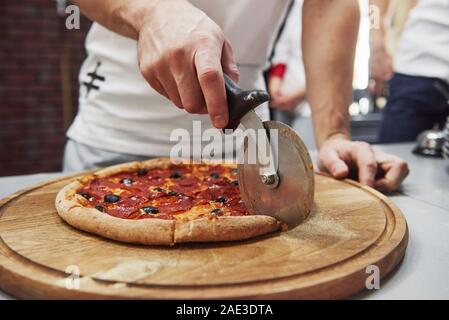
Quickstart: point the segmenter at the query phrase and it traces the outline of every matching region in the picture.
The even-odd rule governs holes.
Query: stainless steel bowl
[[[440,158],[443,157],[443,146],[445,143],[445,137],[447,134],[446,129],[444,131],[433,129],[434,130],[423,131],[418,137],[417,141],[417,145],[413,151],[415,154],[432,157],[436,157]]]

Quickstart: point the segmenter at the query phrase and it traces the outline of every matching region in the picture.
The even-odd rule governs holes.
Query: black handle
[[[230,129],[235,130],[238,126],[242,117],[249,111],[255,108],[261,104],[270,100],[270,96],[269,93],[263,90],[254,90],[244,91],[229,77],[225,74],[224,76],[228,107],[229,119],[228,124],[225,129]]]

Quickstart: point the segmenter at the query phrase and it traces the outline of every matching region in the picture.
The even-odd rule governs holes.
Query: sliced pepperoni
[[[200,192],[196,194],[196,199],[200,200],[204,200],[209,201],[214,200],[217,196],[209,189],[205,189],[207,190],[200,191]]]
[[[170,187],[172,191],[190,196],[194,195],[196,192],[200,191],[201,186],[200,185],[200,181],[197,177],[193,176],[189,176],[178,179],[180,180],[176,184]]]
[[[205,198],[201,198],[197,197],[199,198],[194,198],[193,200],[193,204],[196,205],[203,205],[210,204],[208,203],[212,200],[203,199]]]
[[[184,165],[180,164],[182,165],[174,165],[169,168],[169,175],[170,175],[176,172],[183,174],[191,173],[193,171],[193,167],[190,165]]]
[[[212,178],[208,178],[204,180],[204,183],[209,186],[215,185],[222,186],[231,186],[231,181],[225,177],[221,177],[217,179]]]
[[[178,180],[177,184],[184,187],[187,186],[192,186],[197,185],[200,181],[201,180],[192,175],[188,175],[190,176],[185,176]]]
[[[141,205],[148,201],[148,198],[143,196],[136,195],[132,195],[125,198],[122,197],[120,201],[116,204],[119,205],[128,206],[132,206],[140,208]]]
[[[122,218],[128,218],[134,213],[138,212],[141,207],[142,207],[144,203],[148,201],[148,198],[141,196],[135,195],[130,196],[125,196],[127,197],[122,196],[120,201],[115,204],[106,207],[106,212],[111,215]]]
[[[231,174],[233,169],[219,165],[172,165],[166,169],[157,168],[151,169],[144,175],[139,176],[137,173],[123,172],[107,178],[98,178],[91,181],[87,187],[80,189],[78,193],[87,192],[91,197],[88,202],[93,206],[103,206],[105,213],[121,218],[136,219],[152,218],[167,219],[175,219],[174,215],[187,211],[195,205],[204,205],[222,198],[227,199],[219,206],[224,206],[230,210],[231,215],[243,215],[248,213],[246,208],[240,196],[238,185],[234,185],[226,176]],[[113,204],[105,204],[103,200],[104,196],[111,193],[112,189],[121,189],[120,202]],[[157,206],[159,213],[149,215],[141,214],[140,208],[146,205]],[[175,184],[168,187],[164,185],[175,171],[180,176],[174,180]],[[131,179],[132,183],[124,184],[120,182],[124,179]],[[161,192],[157,191],[154,187],[161,187],[167,191]]]
[[[116,206],[110,207],[105,210],[105,212],[112,216],[120,218],[127,218],[133,213],[138,211],[138,208],[137,208],[133,206],[128,206],[118,205]]]
[[[199,196],[198,197],[207,199],[214,200],[218,199],[219,197],[223,197],[231,199],[231,198],[240,197],[240,194],[233,189],[234,188],[226,187],[212,187],[197,195]]]
[[[238,214],[248,214],[248,211],[244,203],[241,199],[238,198],[230,200],[228,203],[225,204],[226,206],[227,207],[233,211],[233,214],[231,215]]]
[[[157,199],[166,198],[170,196],[166,193],[162,192],[154,192],[154,191],[149,194],[149,199]]]
[[[154,170],[150,170],[147,175],[147,178],[151,180],[157,178],[161,178],[163,179],[168,178],[170,174],[169,171],[165,170],[157,169],[152,169]]]
[[[149,188],[148,184],[145,184],[139,181],[137,182],[136,182],[131,186],[123,186],[122,189],[128,190],[133,193],[143,193],[148,192]]]
[[[162,204],[170,204],[175,203],[181,200],[181,199],[176,196],[171,196],[167,195],[164,197],[158,198],[157,203]]]
[[[93,185],[100,188],[110,188],[112,189],[121,187],[121,184],[108,179],[96,179],[91,183],[91,187]]]
[[[148,184],[154,186],[159,186],[164,184],[165,180],[165,178],[159,177],[160,176],[152,178],[149,177],[148,180]]]
[[[223,166],[219,165],[204,165],[199,168],[199,170],[205,174],[210,175],[214,173],[221,174],[225,172],[226,170],[227,169]]]
[[[162,203],[156,207],[158,208],[160,213],[169,213],[173,214],[175,213],[184,212],[191,209],[193,205],[193,201],[189,198],[185,197],[173,203]]]
[[[89,189],[89,192],[93,198],[98,199],[102,199],[105,195],[110,193],[110,189],[108,188],[98,189],[98,188],[96,189]]]

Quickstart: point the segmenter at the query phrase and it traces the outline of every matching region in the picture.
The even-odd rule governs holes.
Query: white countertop
[[[424,158],[416,156],[411,153],[414,144],[397,144],[393,145],[379,146],[380,149],[393,153],[407,159],[410,165],[411,173],[399,194],[390,197],[395,204],[401,209],[407,220],[409,228],[409,242],[405,257],[402,263],[396,270],[380,283],[380,290],[375,290],[358,295],[353,298],[362,299],[449,299],[449,161],[445,160]],[[0,198],[34,184],[64,175],[60,173],[50,173],[48,174],[40,174],[0,178]],[[11,298],[4,293],[0,292],[0,299],[6,299]]]

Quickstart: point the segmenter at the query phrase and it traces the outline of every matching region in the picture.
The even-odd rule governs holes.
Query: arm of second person
[[[306,0],[304,4],[303,21],[304,30],[303,41],[303,50],[307,82],[308,100],[311,107],[317,145],[319,149],[318,163],[321,170],[326,171],[336,178],[344,178],[348,176],[350,167],[355,166],[358,170],[358,178],[361,183],[369,186],[376,187],[385,192],[395,191],[408,174],[407,163],[402,159],[375,151],[368,143],[351,141],[350,137],[348,108],[352,100],[352,86],[353,68],[359,21],[359,9],[357,0],[336,1],[318,0]],[[379,171],[383,174],[377,176]]]
[[[370,48],[369,71],[370,77],[372,80],[370,86],[371,91],[375,93],[376,95],[381,96],[385,94],[385,82],[391,79],[393,72],[393,67],[392,58],[388,51],[387,52],[385,35],[387,31],[387,21],[391,5],[391,0],[370,0],[370,6],[375,9],[371,14],[379,15],[372,20],[379,24],[373,26],[370,30]]]

